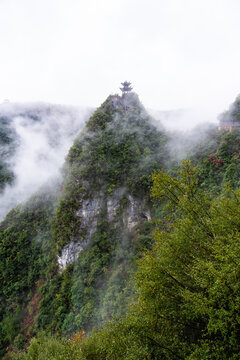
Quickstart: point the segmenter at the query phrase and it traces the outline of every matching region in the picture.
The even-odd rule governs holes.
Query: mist
[[[48,182],[52,178],[60,176],[60,169],[64,162],[64,159],[75,138],[84,126],[86,121],[92,112],[90,108],[80,108],[40,103],[26,104],[16,104],[7,102],[0,106],[0,118],[7,119],[9,129],[12,135],[12,150],[6,161],[8,167],[12,172],[14,176],[14,180],[12,184],[6,184],[3,190],[0,194],[0,219],[3,219],[7,212],[19,203],[25,200],[41,186]]]
[[[44,103],[14,103],[6,102],[0,105],[0,118],[7,122],[8,131],[11,135],[10,155],[6,157],[5,162],[15,178],[12,184],[5,184],[4,188],[0,195],[0,220],[16,205],[25,200],[41,186],[47,183],[52,178],[60,177],[60,170],[70,147],[94,110],[86,107],[82,108]],[[147,111],[151,116],[151,122],[160,130],[166,132],[168,136],[167,149],[173,161],[180,161],[186,157],[217,128],[217,115],[205,110],[184,109],[165,111],[148,109]],[[6,144],[1,144],[0,138],[0,156],[4,157],[7,149]],[[113,124],[108,126],[118,126],[119,119],[116,118]],[[132,128],[123,128],[124,132],[132,132]],[[115,141],[120,141],[120,137]],[[121,122],[120,127],[124,126]]]
[[[186,132],[190,131],[199,125],[209,123],[217,125],[219,112],[223,111],[223,108],[220,108],[218,113],[217,111],[209,108],[204,107],[202,108],[197,108],[177,109],[165,111],[158,110],[152,109],[148,109],[149,114],[153,117],[155,126],[159,128],[159,125],[164,127],[168,131],[182,131]]]

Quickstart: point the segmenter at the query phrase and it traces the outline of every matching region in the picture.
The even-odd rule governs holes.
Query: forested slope
[[[88,121],[85,128],[75,141],[66,158],[61,180],[42,189],[24,204],[11,211],[1,225],[1,276],[2,280],[1,295],[1,339],[3,349],[10,343],[24,343],[34,334],[41,329],[55,333],[66,334],[82,329],[89,330],[96,324],[100,324],[113,317],[122,315],[134,292],[129,282],[129,275],[134,271],[136,259],[145,247],[151,246],[152,236],[152,225],[150,221],[153,215],[149,192],[151,181],[151,173],[169,161],[165,144],[168,137],[151,125],[149,117],[135,94],[131,93],[122,97],[110,96]],[[32,313],[32,321],[26,321]]]
[[[96,111],[87,123],[85,128],[77,137],[66,158],[61,179],[43,188],[25,203],[10,212],[2,224],[0,236],[1,266],[1,330],[2,354],[8,350],[9,359],[101,359],[105,360],[178,359],[236,359],[240,358],[239,327],[239,250],[240,244],[239,183],[240,131],[236,128],[231,131],[212,129],[204,140],[191,150],[188,156],[191,160],[178,164],[169,151],[169,137],[164,131],[159,131],[152,125],[150,118],[134,93],[110,96]],[[35,335],[26,354],[17,350],[26,347]]]

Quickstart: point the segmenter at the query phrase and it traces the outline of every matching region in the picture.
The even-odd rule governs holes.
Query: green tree
[[[211,202],[207,194],[199,191],[197,177],[189,162],[184,162],[178,178],[174,178],[162,172],[153,175],[154,184],[152,190],[152,196],[157,201],[166,201],[165,218],[160,224],[155,234],[155,246],[140,260],[137,281],[139,293],[138,301],[135,308],[135,314],[147,324],[147,336],[152,339],[156,346],[162,349],[162,358],[171,359],[239,359],[240,353],[239,333],[240,329],[240,305],[239,301],[240,291],[239,280],[240,264],[239,260],[240,238],[239,230],[240,226],[240,190],[234,191],[228,190],[225,195]]]

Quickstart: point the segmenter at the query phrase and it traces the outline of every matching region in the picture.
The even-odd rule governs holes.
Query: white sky
[[[84,106],[99,106],[110,93],[118,92],[120,82],[130,80],[135,90],[146,107],[162,110],[201,107],[217,113],[222,112],[235,98],[240,91],[240,0],[234,0],[12,0],[0,0],[0,103],[4,98],[13,101],[43,101]]]

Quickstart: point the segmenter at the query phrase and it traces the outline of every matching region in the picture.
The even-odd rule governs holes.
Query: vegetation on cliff
[[[151,125],[150,119],[134,93],[117,96],[110,96],[93,115],[75,141],[66,158],[62,181],[49,188],[44,188],[27,202],[9,213],[0,228],[0,249],[1,255],[0,278],[3,285],[0,290],[1,312],[0,323],[2,355],[9,346],[8,358],[21,360],[40,359],[101,359],[105,360],[178,359],[236,359],[240,358],[239,343],[239,255],[240,239],[239,188],[240,134],[238,130],[217,132],[211,130],[205,142],[199,143],[189,156],[193,162],[184,161],[180,170],[167,151],[168,136]],[[68,260],[65,267],[59,269],[57,261],[70,252],[69,244],[78,244],[82,250],[75,262]],[[27,351],[17,352],[31,342]],[[94,211],[93,217],[86,213]]]
[[[165,203],[165,225],[161,222],[155,232],[153,248],[147,251],[138,262],[138,268],[135,280],[137,295],[126,316],[111,322],[100,330],[96,330],[87,336],[81,331],[67,341],[63,339],[49,338],[42,335],[37,339],[32,340],[28,353],[17,355],[14,359],[43,359],[42,354],[49,359],[113,359],[118,360],[169,359],[238,359],[240,355],[239,344],[239,295],[240,291],[238,278],[239,268],[239,232],[240,220],[239,207],[240,195],[239,190],[231,190],[214,200],[210,199],[209,194],[199,189],[196,173],[186,161],[177,179],[163,172],[154,173],[152,195],[154,199]]]
[[[145,247],[150,247],[152,239],[152,226],[145,215],[136,213],[144,211],[144,207],[150,205],[149,188],[153,171],[164,166],[167,159],[166,142],[167,136],[151,125],[149,117],[138,99],[137,95],[132,93],[115,101],[116,97],[110,96],[92,116],[68,153],[63,170],[63,180],[53,188],[43,189],[24,204],[11,211],[1,226],[0,238],[1,258],[1,267],[0,272],[3,283],[1,290],[1,344],[3,351],[10,344],[20,347],[32,336],[42,329],[50,333],[67,334],[83,329],[90,330],[94,325],[102,323],[115,316],[122,316],[135,290],[130,284],[130,274],[134,271],[136,260]],[[69,263],[66,269],[59,271],[57,260],[65,245],[72,241],[87,244],[74,264]],[[98,197],[100,193],[102,198],[98,213],[94,219],[93,232],[89,237],[84,226],[84,219],[78,215],[82,208],[82,204]],[[139,220],[128,228],[129,210]],[[107,203],[117,199],[116,211]],[[139,209],[134,211],[138,203]]]

